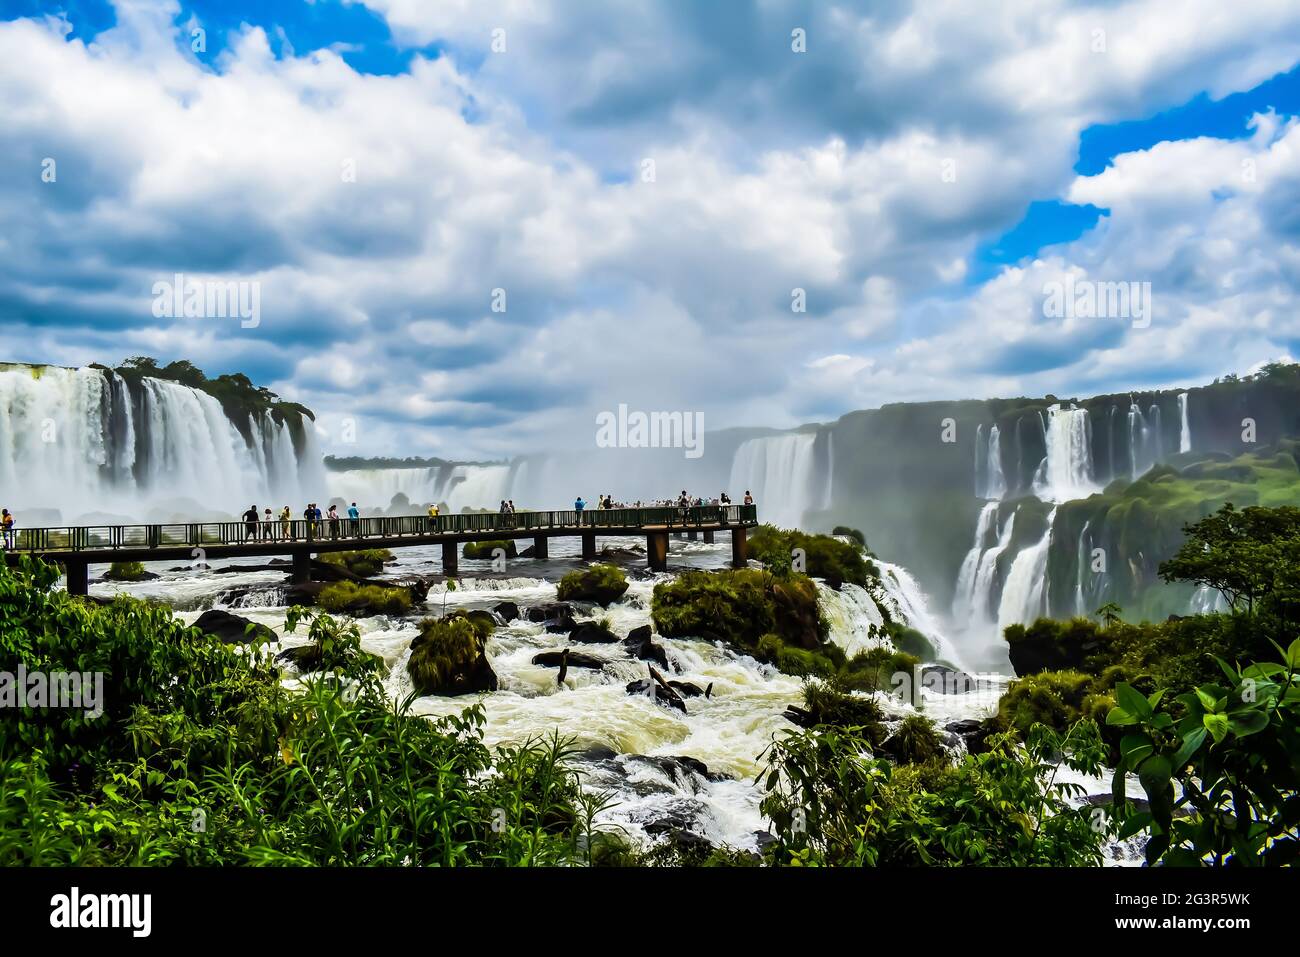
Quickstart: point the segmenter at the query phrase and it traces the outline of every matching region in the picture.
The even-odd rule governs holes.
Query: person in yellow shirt
[[[435,503],[430,505],[428,509],[429,523],[430,530],[436,530],[437,524],[437,520],[439,513],[438,505]]]

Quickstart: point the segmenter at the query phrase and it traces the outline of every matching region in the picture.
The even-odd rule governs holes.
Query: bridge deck
[[[84,593],[85,568],[89,563],[281,555],[307,556],[313,553],[371,548],[394,548],[442,544],[445,571],[455,571],[456,545],[467,542],[531,538],[544,556],[546,540],[561,536],[582,536],[584,558],[594,558],[594,536],[646,536],[651,567],[664,568],[667,534],[731,532],[734,562],[741,565],[745,557],[745,530],[757,524],[756,506],[733,505],[677,508],[606,509],[529,512],[389,517],[308,521],[301,519],[255,523],[224,522],[22,528],[12,531],[4,554],[10,563],[25,553],[61,563],[68,569],[69,590]]]

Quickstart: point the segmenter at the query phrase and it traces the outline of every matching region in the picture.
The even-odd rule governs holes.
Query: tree
[[[1276,508],[1248,507],[1240,511],[1228,502],[1214,514],[1184,528],[1186,539],[1175,555],[1160,566],[1160,575],[1166,582],[1186,582],[1215,588],[1235,612],[1253,614],[1260,609],[1290,621],[1300,583],[1300,508],[1285,506]]]
[[[1112,601],[1105,604],[1096,610],[1095,614],[1101,618],[1107,628],[1113,626],[1116,622],[1121,620],[1122,607]]]

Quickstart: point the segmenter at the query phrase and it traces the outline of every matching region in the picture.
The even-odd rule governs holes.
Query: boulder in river
[[[654,642],[651,637],[652,633],[649,626],[642,626],[633,630],[623,642],[624,646],[633,657],[642,660],[656,662],[666,670],[670,667],[664,646]]]
[[[527,609],[526,616],[529,621],[544,624],[546,631],[553,633],[567,633],[577,626],[572,607],[567,602],[556,602],[531,607]]]
[[[204,612],[195,623],[195,627],[205,633],[213,636],[228,644],[254,643],[275,640],[275,633],[267,626],[221,609],[211,609]]]
[[[548,667],[559,667],[565,658],[565,651],[567,651],[567,664],[571,667],[585,668],[598,670],[603,668],[606,662],[599,657],[581,652],[566,649],[561,651],[542,652],[534,656],[532,660],[532,664]]]
[[[470,613],[459,612],[442,618],[429,618],[421,622],[419,634],[413,639],[407,669],[416,690],[421,694],[451,696],[497,690],[498,679],[487,658],[485,651],[486,640],[491,631],[491,625],[482,618],[473,618]]]
[[[495,606],[493,610],[500,618],[502,622],[507,623],[517,620],[521,617],[519,606],[514,601],[502,601]]]
[[[563,601],[586,601],[606,606],[622,597],[629,587],[623,571],[612,564],[594,564],[586,568],[565,574],[557,587],[557,597]]]
[[[618,637],[600,622],[580,622],[569,633],[569,640],[578,643],[613,643],[618,641]]]

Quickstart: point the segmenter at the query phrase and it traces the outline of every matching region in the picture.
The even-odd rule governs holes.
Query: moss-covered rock
[[[492,560],[497,549],[501,549],[506,558],[517,558],[517,553],[515,541],[508,539],[464,543],[462,551],[463,557],[467,559]]]
[[[568,573],[561,580],[557,588],[557,596],[560,601],[587,601],[606,606],[621,598],[629,587],[624,572],[616,566],[607,564],[594,564],[586,568]]]
[[[485,654],[486,640],[492,629],[462,613],[454,613],[445,617],[424,619],[420,624],[418,634],[412,642],[407,671],[417,692],[421,694],[451,696],[497,690],[498,680]]]
[[[1021,677],[1049,670],[1071,670],[1081,668],[1087,659],[1097,653],[1103,640],[1103,633],[1098,624],[1083,618],[1075,618],[1065,622],[1041,618],[1028,626],[1012,625],[1004,629],[1004,638],[1007,643],[1010,660],[1016,674]]]
[[[743,651],[754,653],[763,637],[773,633],[784,646],[819,651],[824,645],[829,629],[818,608],[816,586],[807,576],[795,574],[779,577],[757,569],[735,569],[714,572],[686,571],[673,580],[655,585],[652,602],[652,618],[657,632],[666,637],[693,637],[724,641]]]
[[[147,571],[142,563],[133,561],[124,561],[122,562],[113,562],[102,577],[106,581],[129,582],[136,582],[157,579],[158,575]]]
[[[344,581],[326,584],[316,596],[316,604],[330,612],[345,613],[354,617],[366,617],[380,614],[399,615],[409,612],[412,605],[412,596],[409,589],[402,587],[386,587],[374,585],[360,585],[350,581]]]
[[[332,565],[343,567],[353,575],[366,578],[380,574],[385,564],[395,560],[394,554],[388,549],[368,549],[352,551],[328,552],[321,554],[320,561]]]
[[[828,726],[840,728],[862,728],[862,736],[875,747],[885,740],[887,733],[882,709],[871,697],[851,691],[835,680],[817,680],[806,681],[803,690],[803,708],[790,706],[784,714],[787,719],[805,728]]]

